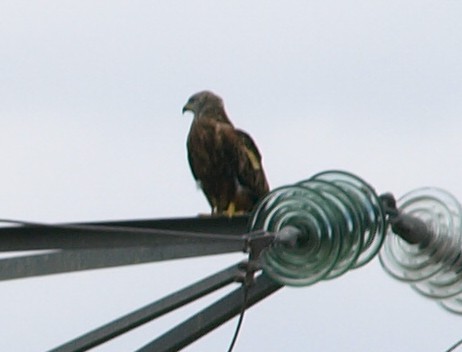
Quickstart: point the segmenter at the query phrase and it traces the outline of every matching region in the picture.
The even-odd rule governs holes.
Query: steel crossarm
[[[151,246],[197,242],[210,242],[210,238],[201,235],[210,235],[215,241],[233,241],[233,235],[240,235],[247,232],[246,222],[248,217],[238,217],[234,218],[218,217],[202,218],[194,218],[165,220],[112,222],[65,224],[31,224],[24,226],[4,227],[0,228],[0,252],[11,251],[20,251],[50,249],[76,249],[130,247]]]
[[[45,252],[9,257],[0,259],[0,280],[6,280],[77,271],[136,264],[166,260],[245,251],[247,241],[246,226],[247,217],[237,218],[192,218],[159,220],[53,225],[33,225],[0,228],[0,251],[6,252],[38,250],[45,250]]]

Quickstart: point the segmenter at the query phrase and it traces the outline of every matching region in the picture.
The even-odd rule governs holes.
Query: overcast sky
[[[192,116],[180,112],[189,95],[207,88],[222,96],[231,120],[253,136],[262,152],[264,165],[271,187],[291,184],[327,169],[345,169],[362,177],[380,192],[391,191],[398,197],[420,186],[444,187],[462,201],[462,97],[462,0],[307,1],[167,1],[5,1],[0,2],[0,157],[3,167],[0,176],[0,217],[49,222],[182,217],[210,211],[204,197],[196,187],[187,164],[185,142]],[[462,337],[462,317],[451,314],[387,275],[376,258],[369,265],[331,281],[304,288],[285,288],[248,311],[235,351],[444,351]],[[244,258],[238,254],[12,281],[0,282],[0,351],[41,351],[49,349]],[[141,328],[94,351],[129,351],[140,347],[193,311],[189,310]],[[189,351],[226,351],[237,322],[233,321],[185,349]]]

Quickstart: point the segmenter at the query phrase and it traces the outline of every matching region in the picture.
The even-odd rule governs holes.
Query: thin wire
[[[455,351],[456,348],[462,345],[462,339],[461,339],[447,350],[444,352],[450,352]]]
[[[248,290],[249,290],[248,285],[249,284],[244,283],[243,294],[244,292],[243,303],[238,321],[233,337],[227,352],[232,352],[233,349],[237,340],[243,320],[247,304]]]

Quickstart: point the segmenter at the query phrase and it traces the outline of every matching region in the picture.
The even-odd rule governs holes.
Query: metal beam
[[[217,239],[222,235],[241,235],[248,231],[247,226],[248,216],[239,216],[234,218],[222,217],[207,217],[149,220],[118,221],[106,222],[64,224],[43,224],[23,223],[27,226],[18,226],[0,227],[0,251],[15,251],[45,249],[107,248],[150,245],[157,245],[152,239],[153,234],[165,237],[157,241],[163,242],[168,241],[168,237],[182,236],[178,233],[190,234],[191,238],[198,234],[215,234]],[[189,242],[184,237],[180,241]]]
[[[6,280],[60,273],[135,264],[158,261],[245,251],[250,236],[246,232],[248,216],[230,217],[208,217],[150,220],[142,220],[50,225],[25,223],[21,226],[0,228],[0,251],[7,252],[37,250],[47,250],[47,253],[11,257],[0,259],[0,280]]]
[[[158,219],[132,220],[97,222],[87,223],[85,224],[92,225],[116,226],[158,229],[172,230],[177,231],[185,231],[205,233],[234,234],[242,234],[248,231],[249,214],[230,217],[224,216],[203,216],[184,218]]]
[[[175,229],[175,230],[159,228],[132,227],[117,225],[73,224],[56,225],[42,225],[18,227],[10,227],[0,228],[0,251],[15,251],[57,249],[121,248],[134,247],[152,247],[172,245],[185,245],[195,243],[210,243],[216,241],[230,242],[241,241],[246,230],[240,233],[214,233],[210,230],[206,233]],[[223,219],[224,224],[230,219]]]
[[[167,260],[219,254],[235,252],[242,252],[243,244],[238,242],[224,243],[216,240],[216,243],[200,244],[192,244],[177,246],[167,246],[152,248],[141,247],[129,248],[101,249],[77,250],[60,250],[50,253],[0,259],[0,281],[32,277],[69,272],[106,268]]]
[[[177,326],[150,343],[141,348],[136,352],[173,352],[179,350],[198,339],[230,319],[240,313],[244,302],[244,285],[239,288]],[[263,274],[258,277],[253,285],[248,288],[246,303],[246,308],[251,306],[268,296],[283,286],[273,281]]]
[[[98,328],[74,340],[53,349],[48,352],[70,352],[85,351],[101,344],[126,332],[169,312],[221,288],[233,282],[240,272],[237,264],[232,266],[174,293],[163,298],[149,305],[143,307],[112,322]]]

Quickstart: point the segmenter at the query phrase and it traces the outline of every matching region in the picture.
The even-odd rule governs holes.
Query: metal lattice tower
[[[397,201],[389,194],[377,195],[373,188],[356,176],[342,171],[328,171],[316,175],[305,181],[273,190],[261,201],[250,215],[234,217],[207,217],[45,225],[36,223],[17,222],[12,226],[0,228],[0,252],[47,250],[46,253],[0,259],[0,280],[6,280],[175,259],[236,252],[248,253],[248,260],[237,263],[180,290],[104,325],[52,350],[56,352],[86,351],[223,287],[239,281],[241,286],[171,329],[143,347],[139,351],[178,351],[286,285],[307,286],[322,280],[333,279],[351,270],[365,265],[380,252],[380,260],[386,271],[399,280],[411,282],[412,287],[422,294],[435,299],[451,312],[462,313],[462,277],[461,273],[462,207],[452,196],[442,190],[427,188],[411,192]]]

